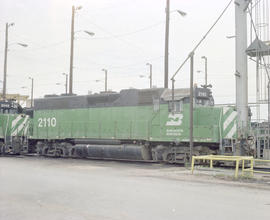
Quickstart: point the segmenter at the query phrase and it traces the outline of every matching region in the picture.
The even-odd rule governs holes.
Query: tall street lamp
[[[205,56],[200,57],[205,61],[205,87],[206,89],[208,84],[207,83],[207,57]]]
[[[186,13],[180,10],[176,10],[170,11],[170,0],[167,0],[166,5],[166,10],[165,8],[166,16],[165,34],[165,48],[164,65],[164,88],[168,88],[168,78],[169,60],[168,61],[169,54],[169,27],[170,13],[175,12],[179,13],[182,16],[186,16]]]
[[[65,94],[67,94],[67,90],[68,80],[68,74],[64,73],[61,74],[65,76]]]
[[[73,60],[74,44],[74,22],[75,12],[81,9],[83,7],[79,6],[78,7],[72,6],[72,11],[71,28],[71,44],[70,61],[70,74],[69,74],[70,76],[69,81],[70,79],[69,84],[69,94],[72,94],[73,92],[73,86],[72,88],[73,84]]]
[[[34,82],[34,78],[33,77],[29,77],[29,78],[31,81],[31,109],[33,106],[33,92]]]
[[[148,65],[150,69],[148,70],[150,70],[149,74],[150,84],[150,90],[152,87],[152,64],[148,63],[145,64]]]
[[[7,79],[7,63],[8,47],[8,33],[9,27],[13,26],[16,24],[14,23],[6,23],[5,34],[5,43],[4,60],[4,68],[3,85],[3,92],[2,97],[4,101],[6,98],[6,87],[7,81],[6,83]],[[14,43],[16,44],[23,47],[27,47],[28,46],[27,44],[19,43]]]
[[[74,28],[74,19],[76,11],[82,9],[82,6],[77,6],[79,7],[72,6],[72,10],[71,27],[71,41],[70,58],[70,65],[69,82],[69,94],[73,94],[73,65],[74,47],[74,33],[75,35]],[[95,35],[93,34],[95,33],[84,30],[82,31],[91,36]],[[80,30],[79,32],[81,32]]]
[[[107,71],[108,73],[107,69],[103,69],[101,70],[105,72],[105,92],[107,92]]]

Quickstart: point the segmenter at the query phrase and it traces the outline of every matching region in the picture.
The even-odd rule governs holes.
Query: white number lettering
[[[42,124],[42,119],[40,117],[38,120],[38,127],[43,127]]]
[[[49,128],[51,125],[50,120],[51,122],[50,118],[47,118],[47,123]]]
[[[51,119],[51,126],[54,127],[56,126],[56,118],[54,117],[52,118]]]
[[[44,126],[45,127],[47,127],[46,120],[46,118],[43,118]]]
[[[38,118],[38,127],[56,127],[57,122],[55,117],[51,118]]]

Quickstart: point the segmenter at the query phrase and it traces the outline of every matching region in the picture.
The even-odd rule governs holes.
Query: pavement
[[[270,185],[251,182],[228,180],[207,175],[191,175],[189,170],[183,167],[158,164],[149,164],[70,159],[60,159],[25,157],[0,157],[0,220],[7,220],[81,220],[149,220],[153,219],[157,220],[204,219],[210,220],[215,219],[224,220],[232,219],[259,220],[270,219]]]

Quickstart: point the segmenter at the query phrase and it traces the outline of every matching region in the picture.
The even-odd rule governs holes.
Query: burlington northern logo
[[[170,113],[168,116],[168,121],[166,122],[166,126],[180,126],[182,124],[183,114],[174,114]]]

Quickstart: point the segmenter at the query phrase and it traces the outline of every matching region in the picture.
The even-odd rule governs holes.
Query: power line
[[[83,15],[83,19],[84,18],[90,23],[102,31],[109,34],[112,38],[112,39],[116,39],[129,46],[130,47],[136,48],[141,54],[142,52],[143,50],[144,52],[144,48],[141,47],[132,43],[131,42],[126,40],[119,37],[113,33],[107,30],[99,25],[98,25],[93,22],[87,17]],[[145,55],[144,53],[143,55]]]
[[[134,31],[124,33],[111,36],[98,37],[92,38],[95,39],[110,39],[122,37],[128,36],[138,33],[142,32],[147,31],[156,27],[160,25],[165,23],[165,21],[162,21],[158,22],[154,24],[147,26],[143,28],[138,29]],[[87,38],[79,38],[82,39],[89,39]]]

